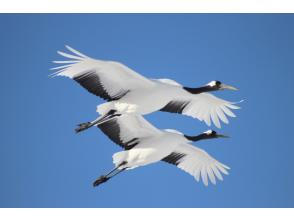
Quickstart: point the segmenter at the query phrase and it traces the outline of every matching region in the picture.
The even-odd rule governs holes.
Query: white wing
[[[228,125],[229,122],[226,115],[232,117],[236,117],[234,113],[230,109],[238,109],[241,107],[236,106],[235,103],[230,102],[223,99],[218,98],[212,94],[206,93],[202,93],[200,94],[184,96],[183,98],[176,99],[167,104],[161,111],[164,111],[178,113],[196,118],[200,120],[205,122],[210,127],[212,121],[216,127],[220,128],[221,126],[219,119]]]
[[[162,133],[162,132],[151,124],[140,115],[134,115],[127,114],[114,118],[99,125],[98,126],[112,141],[121,146],[125,149],[128,150],[138,144],[142,138],[156,135]]]
[[[175,86],[183,86],[177,82],[176,81],[171,79],[165,79],[167,78],[163,79],[154,79],[155,81],[170,85]]]
[[[231,117],[236,117],[235,114],[229,109],[237,109],[241,108],[235,105],[234,104],[234,103],[218,98],[215,96],[211,94],[207,93],[201,93],[203,94],[194,95],[192,100],[186,107],[183,112],[184,115],[187,115],[198,119],[202,122],[204,120],[207,125],[210,126],[211,124],[211,120],[212,120],[216,127],[220,128],[221,127],[219,119],[225,123],[228,124],[229,122],[226,116],[227,115]]]
[[[139,74],[134,71],[126,66],[118,62],[110,61],[105,61],[93,59],[83,54],[68,46],[65,47],[74,54],[70,54],[58,51],[61,56],[71,59],[66,61],[53,61],[54,63],[63,64],[67,64],[59,67],[52,68],[52,70],[58,70],[53,76],[65,76],[75,80],[83,87],[90,92],[107,100],[116,100],[124,96],[127,92],[131,90],[139,87],[141,88],[152,84],[153,82]]]
[[[201,149],[189,144],[180,144],[174,151],[174,152],[167,157],[162,160],[164,161],[173,164],[184,171],[195,177],[196,180],[199,181],[201,176],[203,182],[207,187],[209,180],[208,182],[208,178],[211,182],[211,183],[216,184],[216,178],[222,181],[223,180],[222,173],[228,175],[228,171],[229,167],[219,162],[208,154],[207,152]]]

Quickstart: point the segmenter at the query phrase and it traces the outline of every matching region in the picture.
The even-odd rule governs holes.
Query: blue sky
[[[294,105],[293,100],[294,88],[293,63],[294,40],[294,16],[290,14],[164,14],[160,15],[148,14],[34,14],[1,14],[0,19],[1,33],[0,37],[1,59],[1,122],[0,171],[1,175],[0,188],[0,207],[290,207],[294,207],[293,145],[292,132]],[[241,110],[236,111],[238,117],[230,120],[230,125],[224,125],[220,132],[230,135],[231,139],[203,141],[197,144],[219,160],[231,167],[230,175],[225,177],[224,181],[216,185],[207,187],[194,181],[193,177],[168,164],[159,163],[125,172],[98,188],[93,188],[92,183],[95,178],[112,168],[112,154],[121,150],[97,129],[93,128],[78,135],[73,132],[76,124],[92,119],[96,116],[95,109],[102,100],[88,93],[71,80],[64,78],[49,78],[49,68],[53,67],[51,61],[59,58],[55,51],[64,49],[65,43],[95,58],[118,60],[144,75],[153,78],[171,78],[187,86],[196,87],[216,79],[240,88],[238,92],[216,92],[217,96],[233,101],[244,99]],[[208,129],[203,123],[184,116],[160,112],[156,112],[146,117],[159,128],[170,128],[179,130],[187,134],[197,134]]]

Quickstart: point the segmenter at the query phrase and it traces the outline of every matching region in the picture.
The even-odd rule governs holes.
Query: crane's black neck
[[[216,138],[214,137],[217,137],[213,134],[208,134],[205,133],[195,136],[184,135],[186,139],[187,138],[189,140],[194,142],[206,139]]]
[[[183,87],[183,89],[193,94],[199,94],[205,92],[209,92],[218,90],[216,89],[218,88],[211,86],[208,85],[206,86],[195,88]]]

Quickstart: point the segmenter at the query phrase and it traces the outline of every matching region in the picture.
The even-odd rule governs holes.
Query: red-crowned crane
[[[216,97],[208,92],[227,89],[232,90],[237,90],[235,87],[227,85],[218,81],[213,81],[204,86],[196,88],[191,88],[183,86],[171,79],[149,79],[141,75],[124,65],[118,62],[97,60],[89,57],[68,46],[65,47],[74,54],[70,54],[58,51],[59,54],[71,60],[64,61],[53,61],[54,63],[66,65],[51,68],[57,70],[54,76],[65,76],[74,80],[90,92],[106,100],[107,102],[96,107],[101,116],[91,122],[81,123],[75,132],[79,132],[118,115],[131,113],[144,115],[158,110],[168,112],[177,113],[193,117],[205,122],[209,127],[212,121],[218,129],[221,127],[220,120],[228,124],[228,120],[226,116],[235,117],[235,114],[229,109],[236,109],[240,108],[233,103]]]
[[[185,135],[175,130],[168,129],[164,130],[157,129],[140,115],[134,115],[126,114],[121,116],[112,118],[98,126],[112,141],[124,148],[124,151],[118,152],[113,155],[113,163],[115,164],[115,168],[107,174],[102,176],[95,181],[92,185],[96,186],[108,180],[119,173],[125,170],[147,165],[155,162],[162,161],[172,164],[195,177],[198,182],[200,178],[207,187],[209,181],[214,184],[216,184],[216,179],[223,180],[222,174],[228,174],[229,167],[221,163],[212,157],[205,151],[190,144],[193,142],[211,138],[228,137],[224,135],[218,134],[214,131],[210,130],[199,135],[195,136],[191,136]]]

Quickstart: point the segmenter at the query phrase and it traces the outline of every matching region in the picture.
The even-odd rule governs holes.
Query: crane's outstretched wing
[[[206,93],[202,93],[200,94],[190,94],[180,99],[176,99],[168,103],[165,107],[160,110],[163,111],[182,114],[196,118],[201,121],[205,121],[205,123],[210,127],[212,121],[216,127],[220,128],[221,126],[219,119],[228,125],[229,122],[226,116],[227,115],[231,117],[236,117],[234,113],[229,109],[238,109],[241,107],[236,106],[235,103],[230,102],[223,99],[218,98],[212,94]]]
[[[154,83],[149,80],[126,66],[118,62],[110,61],[105,61],[93,59],[83,54],[68,46],[65,47],[74,54],[70,54],[58,51],[61,56],[71,59],[72,60],[60,61],[53,61],[54,63],[61,64],[67,64],[65,65],[56,67],[51,69],[58,71],[52,76],[65,76],[75,80],[77,82],[83,87],[91,93],[109,101],[119,99],[129,92],[129,90],[134,89],[140,87],[144,87]]]
[[[159,134],[162,132],[151,124],[140,115],[132,115],[127,114],[116,117],[97,126],[99,128],[115,143],[126,149],[124,150],[128,150],[132,148],[138,144],[142,138]]]
[[[216,176],[219,180],[223,181],[222,173],[228,175],[228,171],[229,167],[219,162],[208,154],[207,152],[201,149],[189,144],[181,144],[175,149],[173,153],[161,160],[173,164],[184,171],[195,177],[196,180],[199,181],[201,176],[203,182],[207,187],[209,180],[208,182],[208,178],[211,182],[211,183],[216,184]]]

